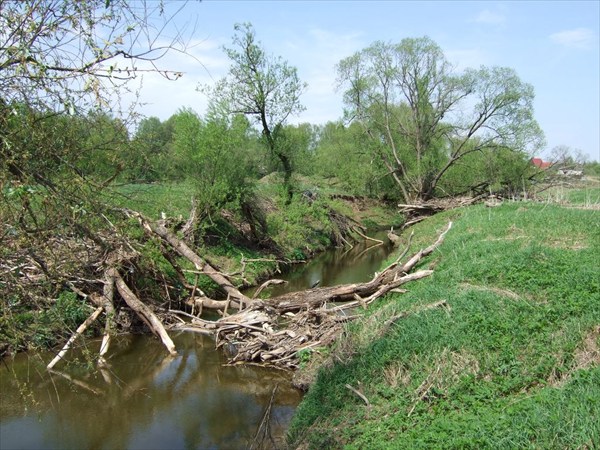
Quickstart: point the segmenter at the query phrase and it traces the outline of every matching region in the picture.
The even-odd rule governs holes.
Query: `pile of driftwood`
[[[451,209],[467,206],[473,204],[482,200],[487,194],[475,196],[453,197],[437,199],[431,199],[425,202],[419,202],[412,204],[398,204],[399,211],[406,217],[406,220],[402,227],[404,229],[409,227],[437,213]]]
[[[125,211],[129,215],[136,218],[149,236],[159,238],[165,254],[173,264],[172,252],[187,259],[194,265],[197,273],[210,277],[228,295],[225,300],[210,299],[195,286],[190,286],[190,298],[187,303],[193,306],[192,313],[179,310],[157,311],[139,299],[127,284],[120,272],[127,263],[139,256],[130,248],[114,251],[107,257],[102,294],[89,294],[89,298],[96,306],[95,311],[79,328],[47,368],[51,369],[62,358],[74,340],[104,311],[106,316],[105,329],[98,362],[104,365],[114,328],[116,292],[154,334],[158,336],[169,353],[176,354],[176,347],[166,331],[168,327],[160,317],[179,320],[172,328],[183,329],[215,336],[216,348],[223,348],[231,363],[258,364],[283,368],[294,368],[298,366],[299,357],[305,350],[329,345],[341,333],[344,323],[358,317],[352,312],[359,308],[364,308],[389,292],[401,292],[401,286],[408,282],[429,276],[433,270],[414,270],[421,259],[430,254],[440,245],[452,224],[447,227],[433,244],[419,251],[402,263],[410,245],[397,259],[369,282],[311,289],[282,295],[264,300],[256,298],[258,292],[270,284],[283,282],[279,280],[269,280],[261,286],[253,298],[248,297],[237,288],[229,275],[218,270],[199,255],[183,240],[179,238],[161,222],[150,221],[137,212]],[[200,317],[204,309],[219,310],[220,318],[208,321]]]
[[[214,335],[217,347],[222,347],[232,363],[252,363],[283,368],[294,368],[298,366],[299,355],[306,350],[329,345],[341,333],[344,323],[359,317],[351,312],[359,308],[364,308],[389,292],[403,292],[400,287],[408,282],[429,276],[433,270],[413,270],[422,258],[432,253],[442,242],[451,225],[447,227],[433,244],[411,256],[405,263],[400,262],[406,255],[408,248],[391,264],[369,282],[319,288],[289,293],[265,300],[249,299],[242,294],[231,291],[227,300],[218,304],[223,308],[224,316],[214,322],[191,316],[191,321],[177,326],[178,328]],[[216,306],[215,301],[204,298],[197,300],[202,305]],[[229,315],[225,315],[228,307],[239,310]],[[159,231],[169,239],[164,230]]]

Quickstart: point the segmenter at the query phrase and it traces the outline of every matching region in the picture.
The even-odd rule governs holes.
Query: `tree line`
[[[154,117],[142,119],[133,134],[125,120],[93,100],[100,81],[115,74],[91,70],[120,52],[94,49],[87,73],[72,63],[69,74],[94,80],[78,90],[65,78],[56,84],[50,70],[61,73],[67,68],[51,67],[34,53],[26,58],[16,58],[17,46],[11,51],[3,50],[1,75],[19,80],[31,97],[15,95],[5,82],[0,105],[0,117],[2,121],[3,189],[41,183],[44,174],[59,178],[72,170],[83,184],[88,178],[101,187],[114,182],[145,182],[194,180],[202,207],[210,209],[246,195],[255,179],[277,170],[283,174],[282,182],[288,201],[294,196],[293,173],[337,178],[348,193],[411,202],[439,197],[486,192],[512,193],[522,190],[535,173],[528,160],[544,146],[543,133],[534,118],[532,86],[520,80],[513,69],[497,67],[455,71],[438,45],[427,37],[403,39],[396,43],[377,42],[339,62],[335,68],[344,99],[343,118],[331,123],[291,125],[289,119],[304,109],[300,99],[307,85],[298,79],[297,70],[286,61],[267,52],[258,39],[251,24],[237,24],[231,46],[223,48],[231,63],[228,75],[214,85],[200,87],[211,99],[205,116],[185,107],[163,122]],[[8,27],[19,18],[35,21],[35,3],[28,8],[12,6],[13,21],[6,19]],[[95,19],[98,27],[115,18],[107,11]],[[107,2],[108,8],[118,11],[127,3]],[[88,13],[102,11],[101,5],[90,2]],[[55,96],[52,101],[39,95],[43,89]],[[93,106],[74,102],[78,94]],[[49,33],[62,28],[53,23],[47,25]],[[73,10],[69,21],[75,23],[77,10]],[[42,34],[27,37],[40,40]],[[51,42],[60,51],[61,43]],[[57,5],[47,1],[50,10]],[[54,182],[45,179],[46,188]]]

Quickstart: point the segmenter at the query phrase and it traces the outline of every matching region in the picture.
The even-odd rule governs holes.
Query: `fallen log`
[[[434,243],[411,256],[405,263],[401,264],[401,259],[406,255],[408,248],[390,265],[368,282],[331,287],[309,289],[304,291],[289,293],[266,300],[257,300],[247,308],[229,316],[213,321],[194,318],[191,324],[179,325],[175,328],[197,331],[206,334],[212,333],[215,337],[217,348],[222,347],[227,350],[230,364],[249,363],[291,369],[298,367],[299,352],[329,345],[342,333],[344,323],[356,319],[359,315],[348,316],[343,315],[345,310],[361,306],[366,307],[393,290],[397,292],[400,285],[432,275],[433,270],[412,271],[422,259],[433,252],[443,241],[445,236],[452,226],[451,221]],[[397,320],[410,313],[406,312],[396,316],[388,323],[384,324],[384,328],[388,328]],[[445,305],[445,302],[436,302],[421,309],[430,309]]]
[[[179,239],[163,225],[160,223],[153,223],[145,218],[139,213],[131,211],[127,211],[128,214],[138,218],[145,230],[160,237],[166,242],[178,253],[193,263],[197,270],[208,276],[224,290],[231,299],[246,305],[250,305],[253,301],[242,293],[236,288],[228,277],[213,267],[206,261],[193,251],[186,243]]]
[[[355,294],[364,299],[373,295],[383,288],[384,292],[376,296],[378,297],[392,289],[396,288],[405,283],[430,275],[432,271],[421,271],[411,275],[407,275],[421,259],[432,253],[443,241],[445,236],[452,226],[451,221],[433,244],[415,254],[404,264],[400,266],[400,258],[384,269],[380,274],[376,274],[372,280],[366,283],[351,284],[332,287],[316,288],[304,291],[288,293],[271,299],[264,300],[265,303],[281,313],[298,311],[302,309],[319,307],[327,303],[349,301],[355,300]]]
[[[120,275],[116,269],[112,268],[108,270],[108,275],[114,278],[117,289],[122,298],[133,311],[143,320],[153,333],[160,338],[163,344],[171,355],[176,355],[177,353],[173,342],[166,331],[162,323],[149,307],[142,303],[130,289]]]

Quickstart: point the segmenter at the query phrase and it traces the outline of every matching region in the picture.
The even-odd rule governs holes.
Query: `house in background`
[[[530,162],[538,168],[544,170],[550,168],[552,165],[552,163],[543,161],[541,158],[532,158]]]
[[[558,169],[558,174],[562,176],[569,177],[581,178],[583,176],[583,172],[584,171],[580,170],[562,169]]]

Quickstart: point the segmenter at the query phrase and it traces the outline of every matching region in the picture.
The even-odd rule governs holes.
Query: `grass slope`
[[[335,351],[335,361],[325,365],[300,407],[289,431],[292,445],[319,448],[591,448],[600,443],[600,211],[531,203],[507,203],[492,209],[482,205],[446,212],[416,226],[414,248],[429,244],[450,219],[456,222],[441,248],[423,265],[435,265],[434,276],[408,286],[409,293],[391,295],[351,329]],[[393,314],[442,299],[448,301],[449,309],[417,313],[400,320],[385,332],[382,324]],[[344,385],[359,387],[371,403],[370,408]]]

